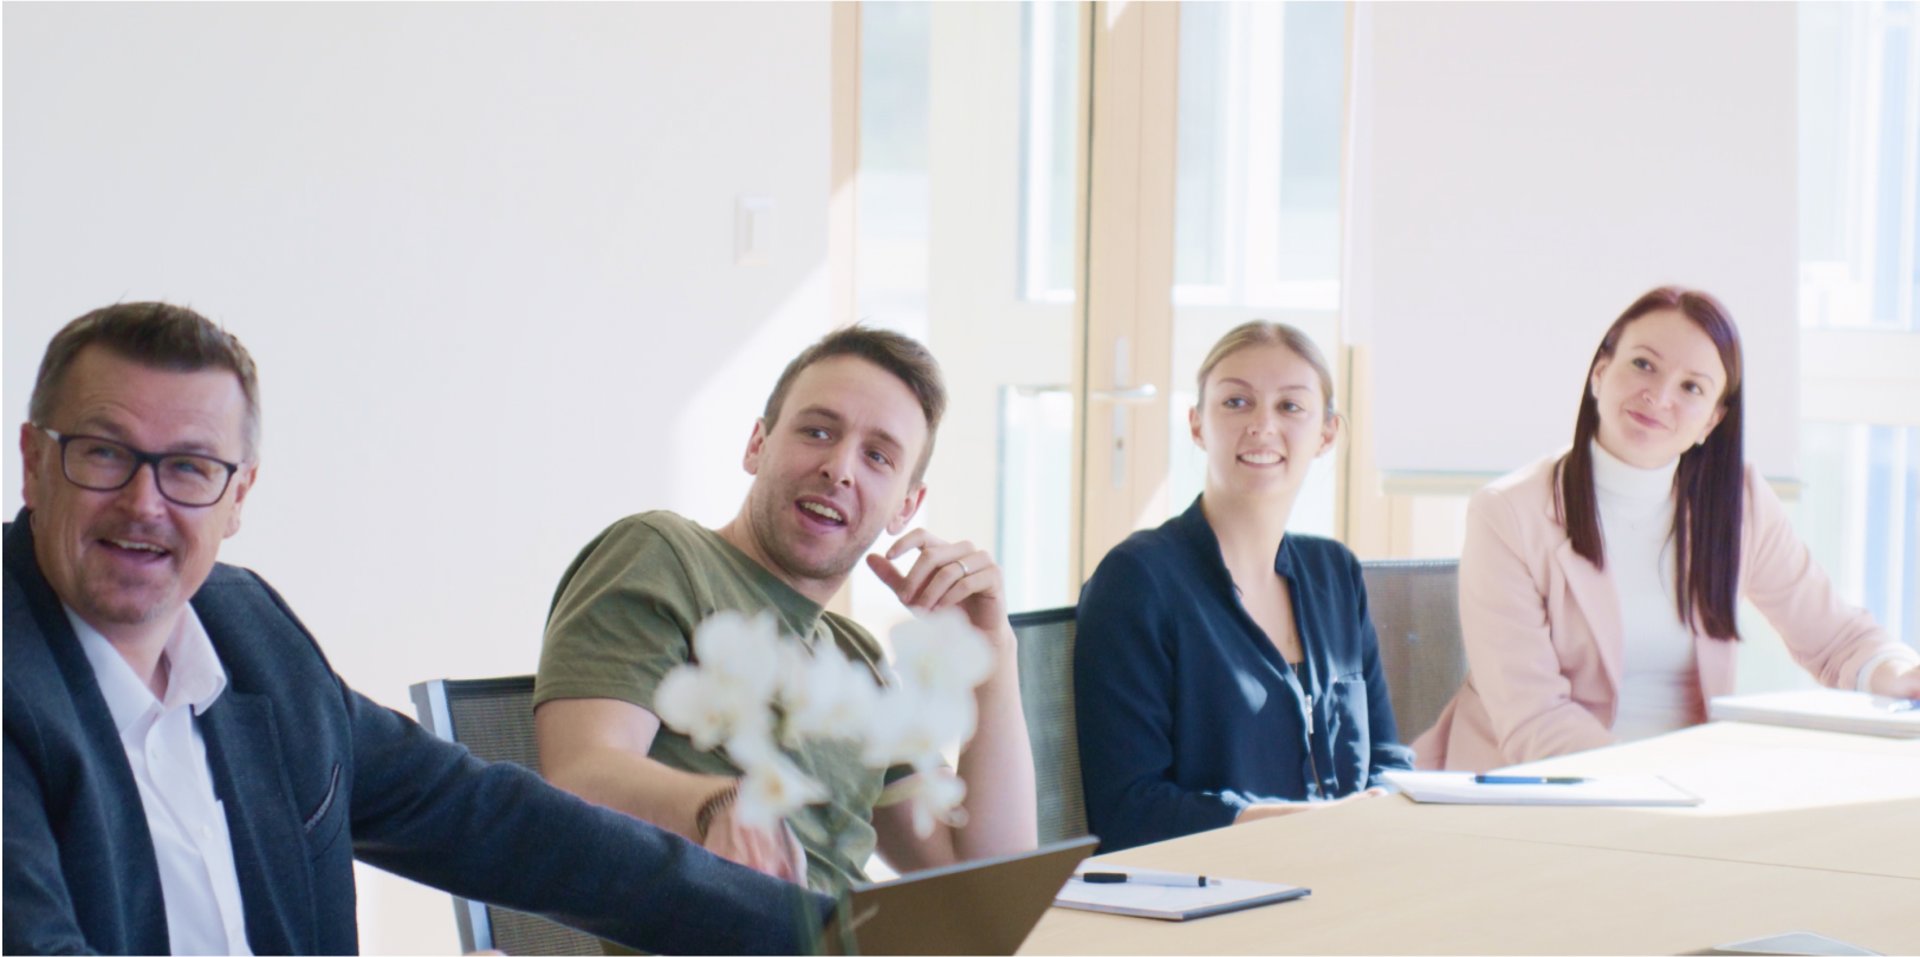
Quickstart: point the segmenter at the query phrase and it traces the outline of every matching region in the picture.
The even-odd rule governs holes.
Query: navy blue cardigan
[[[1110,552],[1084,587],[1078,611],[1075,675],[1079,745],[1089,826],[1106,852],[1228,825],[1248,804],[1338,798],[1377,784],[1383,770],[1411,767],[1412,753],[1398,739],[1359,564],[1347,547],[1329,539],[1288,533],[1275,556],[1274,571],[1288,582],[1304,653],[1304,674],[1296,675],[1240,601],[1198,498],[1186,512],[1153,530],[1137,532]]]
[[[583,802],[509,763],[488,764],[347,688],[278,594],[250,571],[219,564],[191,601],[230,676],[226,692],[200,717],[216,791],[227,811],[250,948],[257,954],[356,953],[354,858],[462,896],[538,913],[634,947],[663,952],[792,952],[803,940],[796,925],[804,906],[829,907],[829,901],[738,866],[631,817]],[[155,855],[135,781],[104,698],[63,610],[37,565],[27,512],[4,531],[4,952],[167,954],[170,943]]]

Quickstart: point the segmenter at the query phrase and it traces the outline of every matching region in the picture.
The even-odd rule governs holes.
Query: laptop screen
[[[1092,853],[1098,839],[1086,837],[1047,845],[1030,852],[968,862],[918,872],[884,883],[854,885],[826,934],[826,953],[841,953],[847,940],[841,921],[850,926],[853,946],[862,954],[1014,954],[1082,860]]]

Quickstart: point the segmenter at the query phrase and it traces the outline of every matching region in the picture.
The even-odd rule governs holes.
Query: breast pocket
[[[340,762],[332,762],[324,787],[316,801],[312,801],[305,810],[302,826],[311,856],[317,858],[325,854],[337,839],[343,827],[346,817],[345,809],[347,802],[342,792],[344,773]]]

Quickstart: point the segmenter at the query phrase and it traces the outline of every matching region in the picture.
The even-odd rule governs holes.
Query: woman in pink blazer
[[[1825,685],[1920,699],[1920,654],[1896,642],[1865,611],[1843,603],[1792,529],[1777,497],[1741,454],[1741,359],[1737,332],[1721,304],[1704,293],[1669,287],[1642,296],[1610,326],[1592,360],[1570,449],[1497,480],[1472,497],[1460,567],[1460,610],[1470,675],[1433,728],[1415,742],[1418,767],[1484,770],[1656,734],[1704,721],[1706,699],[1733,691],[1736,641],[1734,602],[1743,594],[1768,617],[1796,661]]]

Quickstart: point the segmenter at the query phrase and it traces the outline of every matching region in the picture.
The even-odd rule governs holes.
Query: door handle
[[[1101,403],[1112,406],[1113,413],[1110,436],[1110,480],[1114,489],[1119,490],[1126,488],[1127,474],[1128,407],[1148,404],[1159,398],[1159,388],[1150,382],[1131,386],[1118,385],[1110,389],[1089,389],[1086,394],[1088,404]],[[1073,393],[1072,385],[1055,383],[1012,385],[1013,394],[1026,398]],[[1124,382],[1131,372],[1127,337],[1121,336],[1115,340],[1115,365],[1114,382]]]
[[[1127,407],[1152,403],[1158,396],[1158,388],[1152,383],[1125,385],[1132,374],[1129,336],[1117,336],[1114,341],[1113,389],[1088,391],[1089,406],[1096,400],[1112,406],[1110,477],[1112,488],[1117,491],[1126,490],[1128,481],[1127,467],[1130,411]]]

